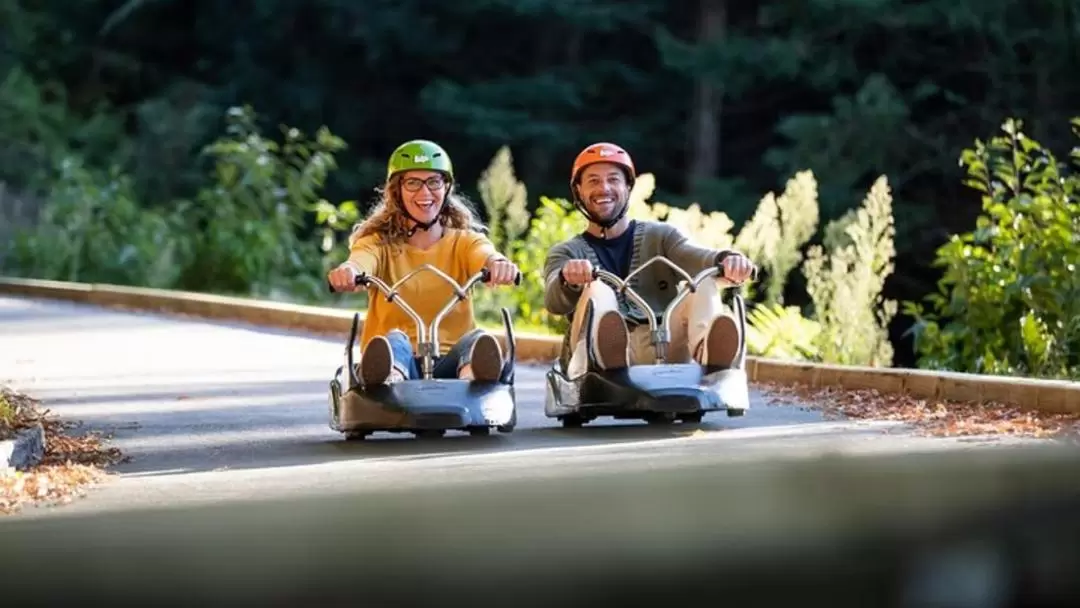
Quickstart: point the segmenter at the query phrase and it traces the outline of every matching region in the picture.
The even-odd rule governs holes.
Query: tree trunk
[[[690,127],[690,160],[687,178],[687,190],[693,192],[698,181],[717,176],[721,166],[720,149],[721,139],[720,126],[723,92],[722,84],[711,82],[707,76],[698,78],[694,87],[694,102]],[[719,43],[724,39],[727,21],[726,0],[699,0],[699,14],[697,36],[697,42],[701,45]]]

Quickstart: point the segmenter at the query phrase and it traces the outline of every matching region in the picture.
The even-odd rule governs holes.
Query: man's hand
[[[330,271],[327,279],[335,291],[342,292],[351,292],[360,290],[361,288],[355,284],[355,278],[359,274],[351,264],[345,263]]]
[[[749,278],[755,270],[755,266],[749,258],[740,253],[731,253],[724,258],[721,264],[723,271],[723,278],[733,283],[740,284]]]
[[[513,284],[519,273],[518,267],[510,261],[504,258],[499,257],[489,258],[486,267],[489,272],[489,285],[506,285]]]
[[[563,267],[561,271],[563,279],[567,284],[575,286],[586,285],[594,280],[593,273],[594,269],[590,261],[586,259],[574,259],[568,261]]]

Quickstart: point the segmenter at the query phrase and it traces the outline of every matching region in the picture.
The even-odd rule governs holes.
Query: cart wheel
[[[414,432],[415,436],[420,439],[437,439],[443,437],[446,431],[437,429],[434,430],[430,429],[425,430],[418,430]]]
[[[511,418],[506,424],[497,426],[496,428],[498,432],[503,433],[511,433],[515,430],[516,426],[517,418],[515,409],[512,413]]]
[[[701,422],[703,418],[703,413],[699,412],[698,413],[688,414],[681,416],[682,422],[690,424],[696,424]]]
[[[484,426],[482,427],[471,427],[467,430],[471,436],[489,436],[491,431],[490,427]]]
[[[345,439],[348,441],[359,441],[363,440],[367,437],[372,434],[370,431],[354,431],[345,433]]]
[[[561,420],[563,428],[581,428],[585,422],[583,418],[578,415],[572,414],[564,416]]]
[[[674,419],[673,417],[665,414],[654,414],[645,415],[645,421],[650,425],[668,425],[673,423]]]
[[[745,415],[745,409],[739,408],[729,408],[725,411],[727,411],[727,417],[739,417]]]

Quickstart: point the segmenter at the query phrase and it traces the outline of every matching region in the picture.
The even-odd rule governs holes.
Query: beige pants
[[[714,319],[723,315],[732,316],[723,302],[715,279],[706,279],[695,292],[687,295],[672,312],[666,360],[671,363],[688,363],[695,360],[702,363],[700,348],[707,336]],[[612,287],[597,279],[585,287],[576,307],[570,332],[570,337],[573,348],[567,372],[573,377],[585,371],[587,361],[585,343],[582,325],[587,317],[587,307],[591,303],[594,309],[590,331],[596,332],[596,324],[604,312],[619,309],[615,292]],[[628,345],[630,365],[653,364],[656,360],[656,350],[652,343],[648,323],[635,327],[629,334]]]

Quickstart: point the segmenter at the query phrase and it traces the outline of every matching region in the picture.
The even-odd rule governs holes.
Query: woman
[[[422,264],[431,264],[462,284],[483,268],[490,270],[490,285],[512,284],[518,272],[517,267],[495,249],[470,210],[466,200],[456,191],[452,163],[447,153],[437,144],[424,140],[413,140],[400,145],[391,156],[381,201],[367,219],[355,227],[350,237],[350,257],[327,275],[330,283],[337,291],[357,291],[354,278],[361,272],[392,284]],[[369,386],[422,377],[416,355],[418,338],[414,320],[372,288],[368,313],[362,329],[359,376],[362,385]],[[434,377],[492,382],[504,379],[509,373],[497,338],[476,327],[472,299],[467,299],[452,308],[439,326],[439,356],[434,367]],[[445,280],[431,272],[418,273],[399,288],[404,301],[428,324],[455,293]]]

